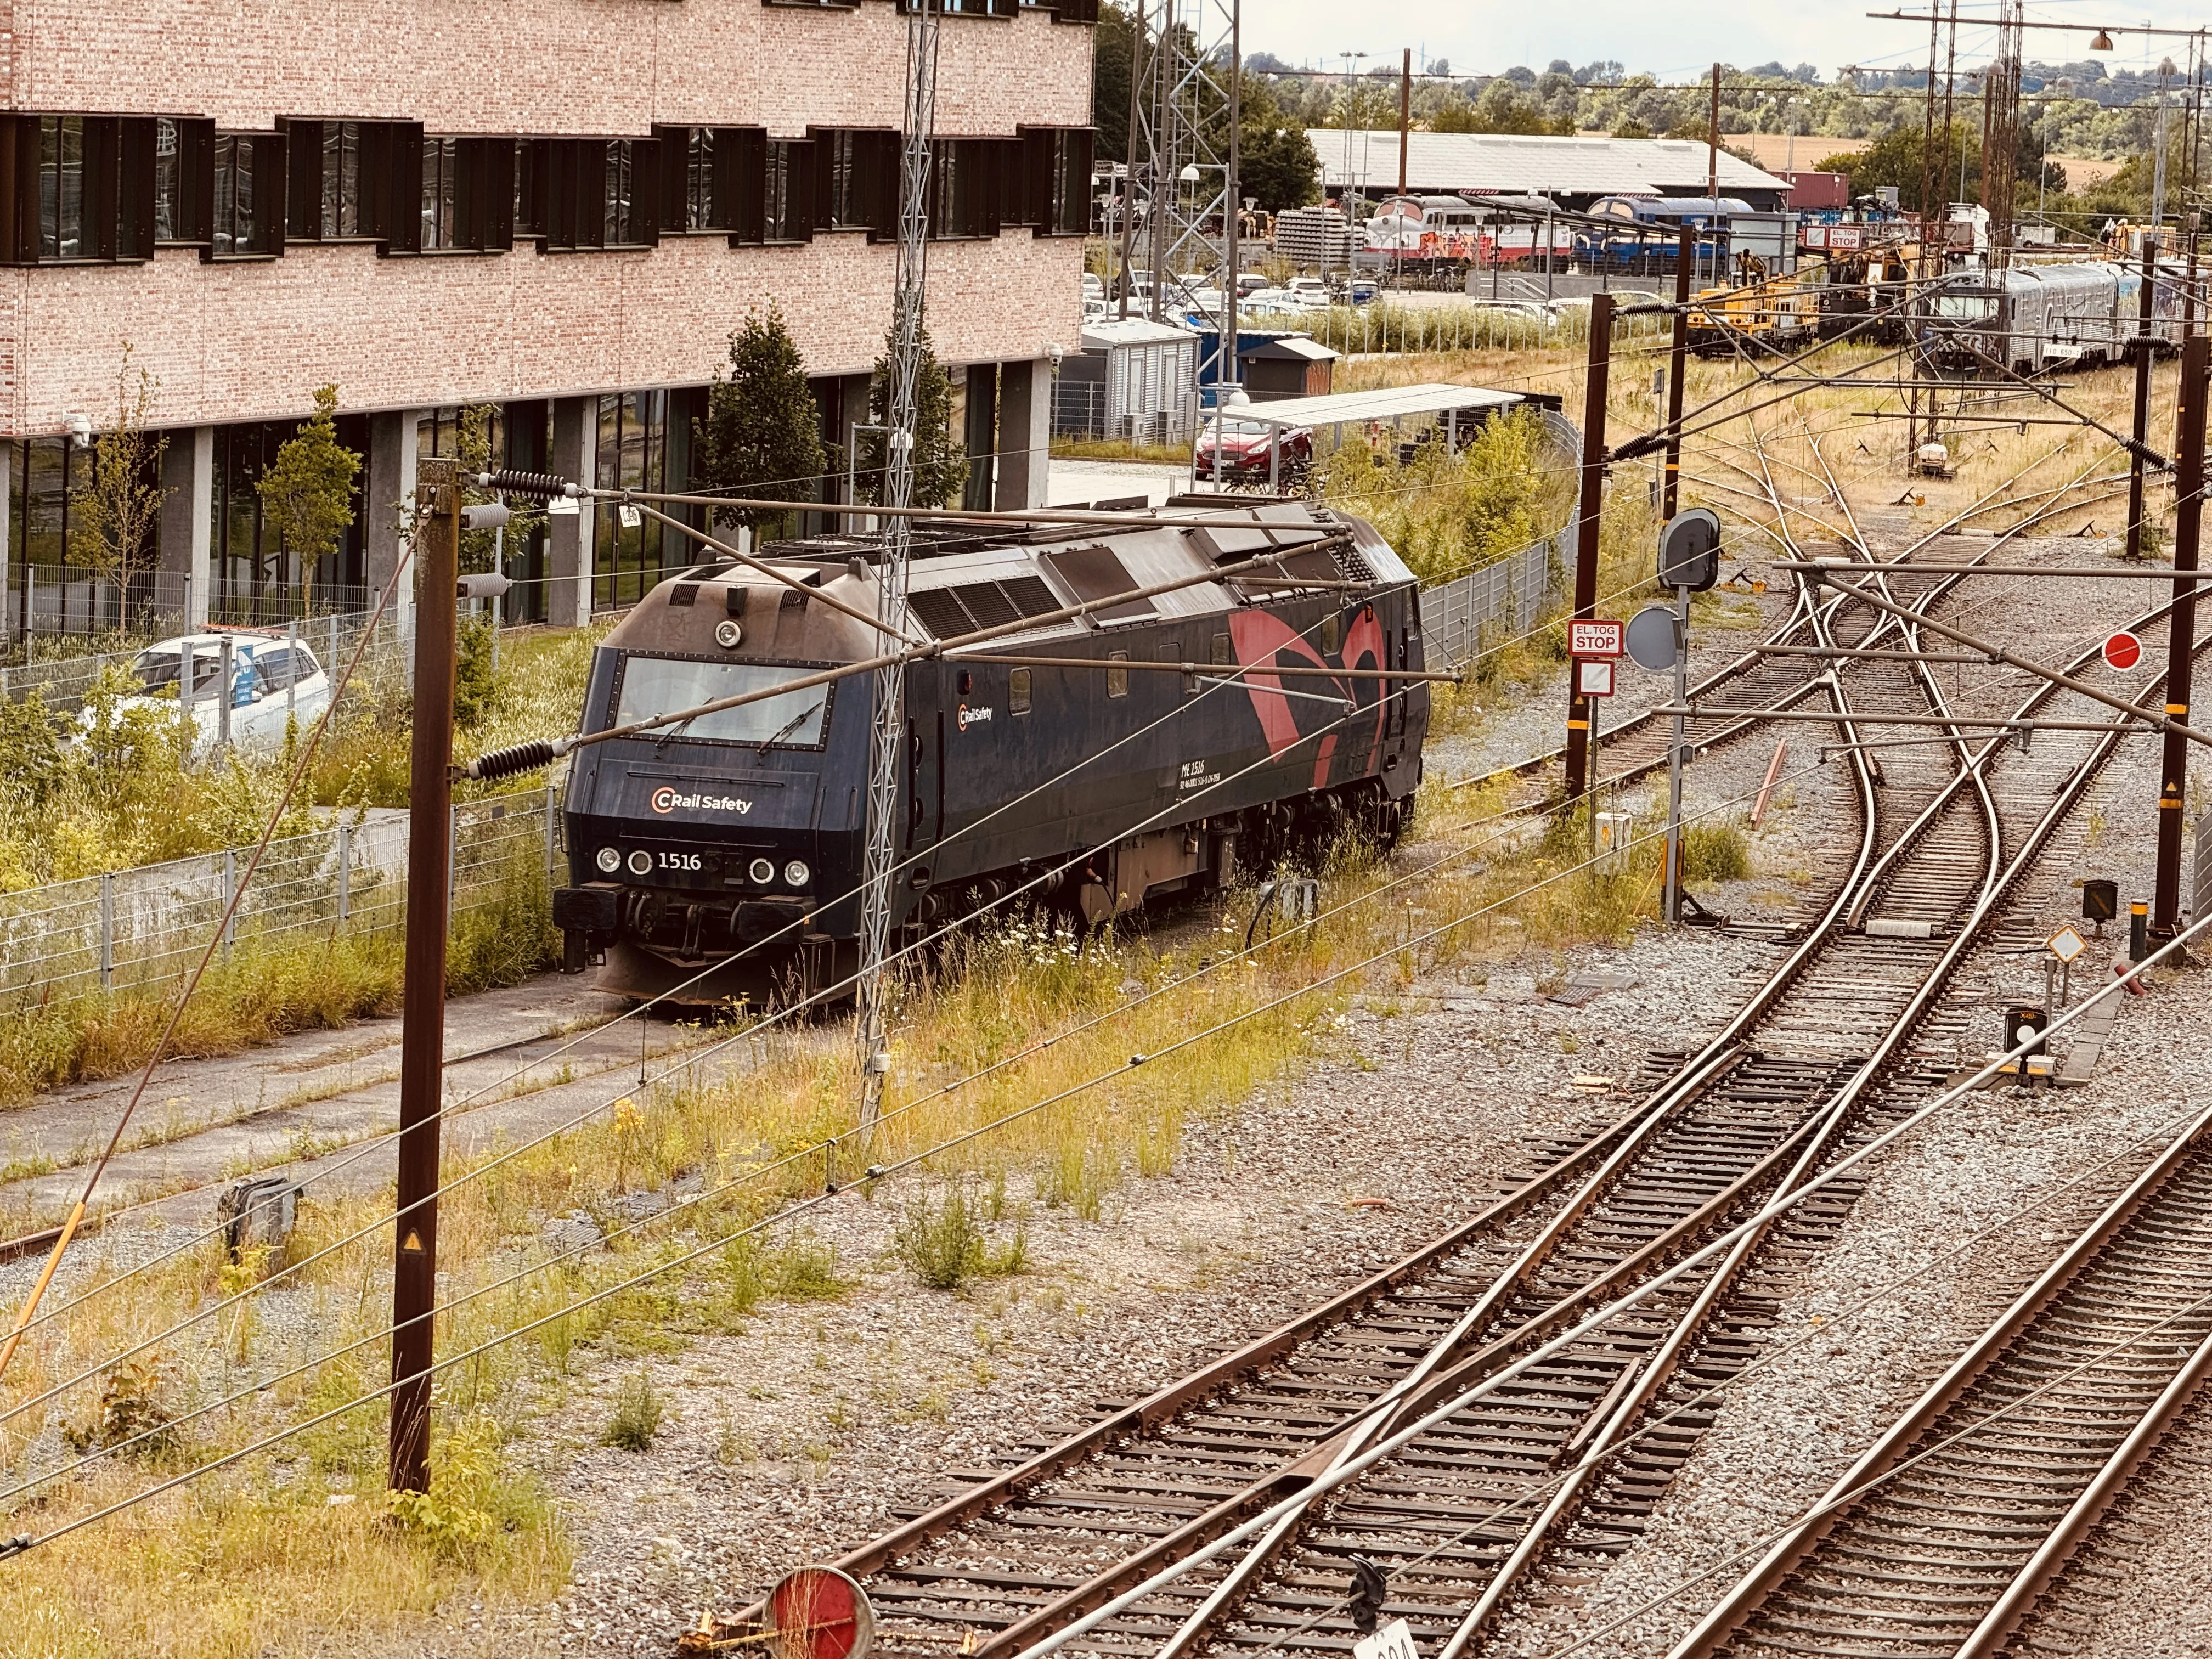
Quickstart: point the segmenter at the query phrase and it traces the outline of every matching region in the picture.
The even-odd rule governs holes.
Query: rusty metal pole
[[[461,507],[459,467],[439,465],[418,488],[416,563],[420,599],[416,608],[398,1178],[392,1313],[389,1484],[393,1490],[427,1491],[428,1411],[431,1399],[436,1261],[436,1193],[441,1164],[440,1121],[449,883],[452,729],[455,685],[456,601]]]
[[[2139,327],[2134,347],[2136,363],[2129,497],[2125,552],[2129,559],[2141,559],[2145,471],[2143,456],[2148,440],[2153,358],[2153,326],[2156,280],[2157,237],[2146,236],[2143,246],[2142,280],[2139,295]]]
[[[1662,510],[1662,520],[1672,518],[1678,507],[1681,440],[1680,429],[1683,414],[1689,324],[1687,312],[1692,287],[1691,277],[1696,243],[1696,231],[1686,224],[1680,228],[1678,249],[1667,410],[1668,436],[1665,452]]]
[[[2208,337],[2191,331],[2183,343],[2176,426],[2175,484],[2177,501],[2173,555],[2175,597],[2170,620],[2165,712],[2175,720],[2187,720],[2191,691],[2191,659],[2196,605],[2193,574],[2198,567],[2205,463]],[[2154,890],[2150,933],[2160,939],[2172,938],[2179,926],[2180,874],[2189,744],[2180,734],[2169,730],[2164,736],[2159,801]]]
[[[1577,551],[1573,594],[1575,618],[1585,620],[1595,614],[1607,452],[1605,441],[1610,331],[1613,295],[1602,290],[1590,296],[1589,329]],[[1592,747],[1595,701],[1582,694],[1576,684],[1571,659],[1569,708],[1565,761],[1565,793],[1570,802],[1583,794]]]

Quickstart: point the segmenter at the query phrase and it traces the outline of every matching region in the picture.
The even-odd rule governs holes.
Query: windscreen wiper
[[[818,701],[800,713],[758,745],[756,751],[757,760],[764,756],[766,750],[790,735],[795,729],[821,709],[823,702]]]

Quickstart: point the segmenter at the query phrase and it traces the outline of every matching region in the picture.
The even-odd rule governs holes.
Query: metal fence
[[[201,612],[216,623],[268,625],[368,610],[374,596],[363,587],[324,584],[241,586],[218,581],[199,597],[191,573],[165,569],[133,572],[126,586],[84,567],[21,562],[9,567],[0,599],[0,634],[12,638],[76,636],[118,630],[127,623],[160,633],[182,631],[190,616]]]
[[[174,980],[188,971],[228,905],[251,853],[243,848],[0,895],[0,1007],[21,1007],[97,992],[142,989]],[[272,841],[223,939],[224,956],[245,944],[283,944],[396,930],[404,925],[409,820],[404,810],[387,809],[319,831]],[[448,881],[455,917],[512,892],[518,883],[555,884],[562,842],[559,787],[550,785],[454,805]]]
[[[1529,633],[1561,591],[1565,569],[1559,537],[1542,540],[1493,563],[1422,591],[1421,609],[1424,638],[1432,660],[1447,658],[1454,665],[1464,664],[1491,643]]]
[[[100,673],[108,667],[127,667],[143,647],[123,650],[52,658],[10,666],[0,665],[0,702],[26,698],[34,691],[42,692],[48,708],[74,714]],[[314,653],[327,672],[335,677],[374,618],[374,611],[359,611],[343,614],[327,613],[276,625],[278,632],[296,629],[299,639]],[[413,607],[403,611],[394,607],[376,622],[376,632],[362,660],[362,677],[369,680],[384,672],[410,673]]]

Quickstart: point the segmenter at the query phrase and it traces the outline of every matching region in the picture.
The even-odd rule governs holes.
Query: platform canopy
[[[1435,383],[1252,403],[1234,406],[1234,417],[1280,428],[1334,426],[1424,416],[1444,416],[1516,406],[1527,399],[1520,393],[1469,386]]]

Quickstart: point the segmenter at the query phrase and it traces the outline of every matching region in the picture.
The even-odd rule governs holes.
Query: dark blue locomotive
[[[1416,580],[1372,526],[1302,502],[1242,507],[1237,525],[1006,533],[1003,526],[933,538],[910,567],[913,630],[942,641],[1031,617],[1039,624],[908,666],[893,923],[908,940],[1042,878],[1035,896],[1094,924],[1166,893],[1222,884],[1355,824],[1387,845],[1411,811],[1430,709],[1425,685],[1344,674],[1292,678],[1269,668],[1420,670],[1425,666]],[[554,896],[572,970],[603,954],[607,989],[702,1001],[771,999],[836,986],[856,968],[869,760],[871,677],[861,674],[577,750],[567,799],[571,884]],[[799,586],[784,586],[733,562],[702,566],[660,584],[611,631],[595,655],[581,728],[587,732],[786,683],[879,653],[878,631],[810,596],[817,592],[873,614],[877,577],[854,542],[770,544],[763,556]],[[1051,612],[1192,577],[1194,585],[1057,621]],[[979,660],[1026,655],[1097,666]]]

